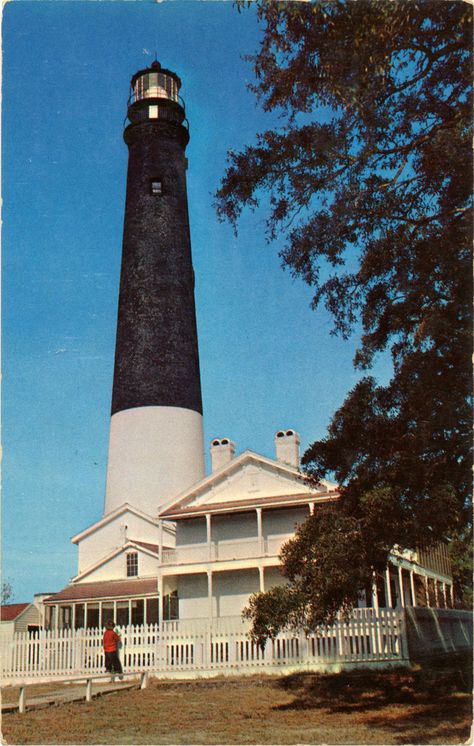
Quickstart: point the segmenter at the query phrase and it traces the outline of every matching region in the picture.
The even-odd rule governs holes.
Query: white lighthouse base
[[[150,515],[155,515],[161,505],[202,479],[205,475],[202,415],[189,409],[163,406],[148,406],[129,409],[115,413],[111,420],[104,515],[127,503]]]

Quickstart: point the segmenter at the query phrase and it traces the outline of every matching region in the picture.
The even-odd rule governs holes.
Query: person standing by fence
[[[120,635],[115,632],[113,620],[106,623],[106,630],[103,639],[103,645],[105,657],[105,667],[107,672],[119,674],[119,678],[123,678],[122,673],[122,666],[118,654],[118,649],[121,639]]]

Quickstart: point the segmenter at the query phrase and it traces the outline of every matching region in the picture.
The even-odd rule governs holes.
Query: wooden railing
[[[205,543],[181,546],[174,549],[164,549],[162,555],[162,565],[176,565],[214,561],[226,561],[262,557],[278,557],[282,546],[292,536],[288,534],[283,536],[267,537],[261,539],[255,538],[249,540],[213,542],[209,544]]]
[[[190,676],[213,672],[226,672],[262,669],[269,671],[286,666],[318,666],[356,663],[371,664],[386,661],[405,661],[407,657],[404,618],[400,611],[391,609],[368,609],[356,609],[349,620],[322,627],[310,635],[287,632],[268,642],[263,650],[255,645],[248,636],[248,625],[238,617],[222,618],[210,623],[204,619],[164,622],[160,630],[158,625],[132,626],[120,629],[122,646],[119,652],[125,672],[152,671],[159,675],[171,675],[175,672],[188,672]],[[1,673],[3,681],[12,681],[20,679],[37,680],[54,677],[79,676],[103,673],[102,631],[97,629],[42,631],[36,634],[16,633],[10,641],[4,640],[0,643]]]

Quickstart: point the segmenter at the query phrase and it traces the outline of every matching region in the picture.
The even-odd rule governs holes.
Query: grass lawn
[[[148,689],[118,692],[89,702],[65,704],[20,714],[5,714],[2,719],[3,741],[9,744],[209,744],[460,744],[468,739],[471,725],[472,697],[471,672],[466,661],[452,660],[448,663],[427,666],[416,670],[379,673],[303,674],[281,677],[261,676],[191,681],[166,681],[151,679]]]

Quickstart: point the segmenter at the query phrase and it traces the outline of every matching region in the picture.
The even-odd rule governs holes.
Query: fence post
[[[140,689],[145,689],[147,686],[148,676],[148,672],[145,671],[141,673]]]
[[[406,608],[402,608],[398,616],[397,625],[399,634],[398,635],[400,643],[400,655],[401,659],[409,661],[409,652],[407,630],[407,625],[406,618],[407,612]]]
[[[93,679],[89,678],[86,681],[86,694],[85,698],[87,702],[90,702],[92,698],[92,680]]]
[[[19,698],[19,713],[24,713],[26,709],[26,689],[25,685],[20,687]]]

